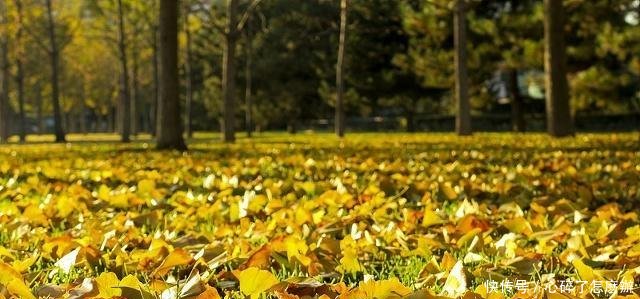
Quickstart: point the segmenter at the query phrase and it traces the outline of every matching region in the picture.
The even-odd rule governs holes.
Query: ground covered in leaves
[[[419,298],[454,297],[475,298],[600,298],[615,297],[638,298],[636,287],[640,277],[640,155],[638,134],[584,135],[556,141],[542,135],[479,134],[465,139],[446,134],[390,135],[369,134],[351,135],[341,142],[330,135],[264,135],[229,146],[214,141],[194,140],[188,153],[151,151],[152,145],[140,141],[126,146],[102,141],[61,145],[43,144],[0,146],[0,298],[287,298]]]

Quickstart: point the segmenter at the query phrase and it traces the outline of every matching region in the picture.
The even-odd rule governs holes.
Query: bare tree
[[[343,137],[345,132],[345,122],[344,99],[344,65],[345,47],[347,24],[348,4],[348,0],[341,0],[340,9],[340,29],[339,42],[338,55],[336,67],[336,93],[335,116],[335,132],[338,137]]]
[[[62,117],[59,96],[59,51],[55,31],[56,27],[52,5],[52,0],[46,0],[46,5],[48,21],[48,30],[50,46],[49,45],[48,53],[50,57],[51,67],[52,102],[54,117],[54,124],[55,142],[65,142],[65,134],[62,125]]]
[[[186,146],[182,134],[182,126],[180,120],[179,85],[178,62],[178,0],[160,0],[159,27],[159,34],[160,80],[159,84],[160,98],[158,104],[158,110],[156,130],[157,149],[169,149],[186,150]]]
[[[456,131],[459,136],[472,135],[470,108],[470,104],[468,94],[468,84],[467,57],[467,45],[466,5],[465,0],[456,0],[454,15],[454,41],[455,53],[454,57],[455,73],[455,97],[457,109],[456,116]]]
[[[568,136],[573,134],[574,130],[569,101],[569,88],[567,79],[566,52],[566,48],[564,38],[564,21],[565,15],[562,0],[544,0],[545,64],[546,105],[547,123],[547,129],[549,134],[556,137]]]

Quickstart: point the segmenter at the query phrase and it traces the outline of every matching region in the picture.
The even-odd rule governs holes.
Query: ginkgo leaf
[[[4,285],[7,289],[9,293],[17,296],[20,298],[33,299],[37,298],[31,293],[28,286],[24,282],[21,274],[9,265],[1,261],[0,262],[0,285]]]
[[[453,267],[449,273],[449,274],[442,289],[441,295],[449,296],[455,298],[462,295],[466,292],[467,288],[467,283],[466,276],[464,272],[463,263],[459,260]]]
[[[7,283],[6,287],[9,293],[17,295],[19,298],[24,299],[34,299],[36,298],[31,292],[28,286],[20,279],[13,279]]]
[[[193,261],[193,257],[185,249],[178,248],[173,251],[165,258],[161,264],[153,273],[158,276],[163,276],[170,271],[173,267],[187,265]]]
[[[424,213],[422,220],[422,226],[427,227],[443,223],[444,222],[442,218],[435,212],[431,209],[425,208]]]
[[[138,191],[142,194],[148,194],[154,191],[156,187],[156,185],[155,181],[148,179],[143,179],[138,182],[137,187]]]
[[[269,271],[259,269],[255,267],[251,267],[244,270],[239,273],[238,278],[240,285],[240,291],[244,294],[251,297],[253,299],[257,299],[261,294],[269,289],[278,283],[278,279]]]
[[[123,293],[118,287],[120,282],[115,274],[111,272],[104,272],[99,275],[95,280],[96,284],[97,284],[99,293],[98,296],[104,298],[109,298],[119,296]]]
[[[81,248],[79,247],[75,249],[68,253],[55,263],[54,266],[64,273],[65,274],[69,274],[71,270],[75,264],[79,253]]]
[[[571,262],[581,279],[587,281],[599,280],[603,280],[602,276],[597,273],[594,269],[584,263],[582,259],[575,258],[572,262]]]
[[[364,293],[364,296],[359,298],[375,299],[378,298],[400,298],[411,294],[411,289],[405,286],[396,278],[391,278],[393,279],[378,281],[372,281],[361,283],[357,288]]]
[[[196,299],[221,299],[221,298],[218,292],[215,288],[209,287],[207,286],[204,292],[203,292],[196,297]]]

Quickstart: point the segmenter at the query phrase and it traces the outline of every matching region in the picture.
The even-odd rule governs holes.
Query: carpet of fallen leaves
[[[480,134],[465,139],[446,134],[359,134],[340,141],[328,135],[267,135],[225,146],[215,141],[193,142],[189,153],[151,151],[151,145],[140,142],[127,145],[102,142],[97,143],[6,145],[0,147],[0,298],[283,298],[539,298],[639,298],[636,289],[640,276],[640,146],[637,134],[583,135],[557,141],[541,135]],[[583,280],[588,288],[555,290],[556,284]],[[486,281],[518,281],[518,288],[496,289]],[[631,292],[620,292],[614,285],[633,285]]]

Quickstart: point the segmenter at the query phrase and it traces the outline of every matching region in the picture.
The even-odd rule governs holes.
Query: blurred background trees
[[[431,0],[350,0],[346,16],[342,81],[344,85],[338,98],[336,74],[341,26],[341,1],[317,0],[300,1],[280,0],[181,0],[178,6],[178,124],[189,136],[196,130],[220,130],[225,141],[234,141],[236,131],[287,130],[292,133],[302,129],[333,130],[337,102],[344,108],[347,130],[454,130],[453,115],[464,121],[464,134],[473,130],[512,130],[517,131],[554,129],[546,124],[546,94],[557,94],[545,87],[545,23],[552,16],[542,0]],[[0,0],[0,138],[5,141],[10,134],[55,133],[57,141],[63,141],[66,132],[119,132],[124,142],[140,133],[157,134],[160,91],[159,0]],[[640,0],[550,0],[545,3],[563,7],[562,25],[556,29],[563,42],[558,51],[567,65],[551,83],[567,77],[563,113],[555,119],[565,125],[576,119],[576,129],[581,129],[581,119],[613,116],[630,129],[640,110]],[[456,51],[454,19],[464,39]],[[548,74],[558,70],[556,63],[549,61]],[[466,66],[468,71],[456,72],[455,65]],[[556,135],[572,134],[570,128]],[[461,64],[454,64],[457,52]]]

